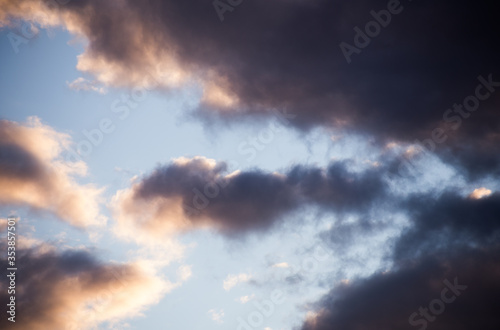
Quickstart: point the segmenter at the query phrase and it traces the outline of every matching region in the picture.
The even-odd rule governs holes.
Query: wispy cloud
[[[238,301],[243,304],[245,304],[251,300],[255,297],[255,294],[253,294],[249,295],[243,296],[235,300]]]
[[[224,290],[228,291],[230,290],[238,284],[241,283],[245,283],[249,281],[252,277],[250,274],[242,273],[241,273],[237,275],[229,274],[223,282],[223,286]]]
[[[224,310],[222,309],[219,311],[214,310],[216,309],[212,309],[208,311],[208,313],[213,321],[219,324],[225,323],[224,322],[223,320],[224,316]]]
[[[108,91],[102,86],[98,86],[100,85],[95,81],[91,81],[86,79],[82,77],[80,77],[71,82],[67,82],[68,87],[73,90],[78,91],[92,91],[96,92],[100,94],[104,94]]]

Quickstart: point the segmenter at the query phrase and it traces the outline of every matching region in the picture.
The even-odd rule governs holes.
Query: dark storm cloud
[[[331,229],[323,232],[319,235],[327,242],[331,249],[340,256],[343,256],[349,249],[351,247],[357,243],[362,242],[368,242],[370,238],[372,238],[383,231],[392,228],[396,226],[394,222],[390,221],[372,220],[374,219],[369,218],[367,214],[363,214],[360,218],[353,222],[347,223],[340,221],[336,223]]]
[[[438,255],[415,259],[411,262],[396,265],[395,269],[389,272],[376,274],[368,278],[335,288],[318,303],[319,314],[305,322],[301,330],[329,330],[340,329],[344,330],[365,329],[427,329],[454,330],[480,329],[491,330],[498,329],[500,322],[497,313],[500,307],[497,297],[500,292],[500,285],[497,279],[500,274],[500,256],[498,247],[485,249],[475,250],[464,248],[445,252]]]
[[[381,169],[376,168],[357,173],[350,171],[348,162],[333,162],[325,169],[315,167],[295,166],[284,174],[270,173],[254,170],[223,175],[226,165],[202,158],[177,161],[159,168],[136,184],[128,192],[119,194],[119,208],[125,213],[140,213],[144,203],[157,208],[151,218],[144,219],[143,226],[152,225],[151,230],[169,224],[179,229],[204,226],[213,227],[225,234],[242,233],[246,231],[268,229],[285,215],[308,206],[315,206],[326,211],[333,211],[339,214],[346,212],[360,212],[370,207],[374,201],[386,197],[387,192]],[[173,215],[172,210],[182,208],[182,214]]]
[[[499,142],[496,137],[479,141],[475,141],[478,143],[471,143],[463,140],[450,148],[444,150],[440,153],[440,157],[444,162],[449,164],[458,170],[458,172],[464,174],[467,180],[475,180],[485,176],[491,176],[491,180],[500,176],[500,153],[497,152]]]
[[[292,124],[302,129],[320,126],[349,129],[376,136],[382,141],[401,141],[412,142],[431,138],[435,127],[448,127],[446,144],[439,147],[438,153],[446,153],[449,146],[469,146],[473,150],[482,145],[485,139],[491,140],[493,146],[498,144],[500,95],[497,91],[500,79],[499,50],[495,41],[499,33],[495,1],[412,1],[376,0],[335,1],[321,0],[302,1],[262,0],[245,1],[224,14],[224,22],[220,21],[212,2],[203,0],[177,1],[117,1],[75,0],[48,10],[42,6],[23,7],[17,2],[7,1],[3,15],[33,18],[37,11],[47,11],[55,15],[53,22],[71,27],[72,32],[86,37],[90,41],[77,66],[81,70],[95,74],[102,83],[133,87],[146,78],[161,80],[160,86],[178,86],[193,80],[200,82],[204,90],[204,96],[198,112],[204,117],[234,118],[243,114],[267,117],[270,109],[285,109],[301,118]],[[375,20],[372,10],[380,16],[380,10],[392,10],[391,21],[357,54],[353,54],[349,65],[339,45],[343,42],[355,46],[355,26],[364,31],[367,23]],[[455,154],[449,162],[463,161],[462,165],[471,170],[484,167],[498,169],[499,157],[483,160]],[[480,107],[472,111],[456,108],[472,95],[480,98]],[[163,76],[157,72],[162,65],[166,71]],[[497,149],[487,148],[485,155]],[[34,0],[23,3],[41,3]]]
[[[125,18],[132,15],[134,27],[142,29],[140,41],[159,49],[174,49],[182,67],[195,71],[213,70],[227,79],[227,87],[240,101],[239,111],[260,113],[269,108],[287,108],[303,119],[295,125],[306,127],[313,125],[345,125],[389,138],[413,139],[427,137],[434,125],[442,120],[444,112],[473,92],[479,75],[486,77],[492,72],[494,81],[500,81],[498,50],[494,41],[499,31],[496,21],[494,1],[435,1],[401,2],[403,12],[393,16],[390,24],[348,65],[339,46],[342,41],[353,44],[355,25],[363,29],[365,24],[373,19],[369,11],[387,10],[388,1],[250,1],[242,4],[221,23],[217,18],[211,1],[151,1],[142,2],[126,1],[119,7],[95,1],[74,1],[65,6],[65,10],[74,11],[83,9],[93,14],[82,21],[90,41],[91,52],[130,67],[147,60],[129,39],[131,27]],[[482,137],[498,129],[498,113],[494,110],[500,99],[500,95],[494,95],[461,130],[463,135]]]
[[[305,119],[297,125],[333,124],[336,119],[348,119],[356,127],[360,125],[375,131],[412,138],[429,125],[441,120],[442,114],[446,109],[469,94],[477,76],[498,72],[497,55],[493,40],[498,30],[491,1],[482,1],[473,3],[450,1],[401,3],[404,11],[393,17],[391,22],[349,66],[338,45],[343,41],[353,43],[355,25],[364,29],[364,24],[373,19],[369,11],[387,9],[387,1],[253,1],[240,5],[222,24],[217,18],[212,3],[205,1],[149,1],[138,3],[134,1],[110,2],[89,1],[72,1],[58,9],[76,14],[83,31],[90,41],[90,52],[97,57],[101,56],[115,63],[139,68],[148,59],[136,46],[141,44],[165,50],[173,48],[185,67],[215,70],[228,78],[230,88],[242,101],[244,109],[258,111],[260,107],[273,108],[292,108]],[[336,94],[341,94],[352,106],[352,112],[336,105]],[[484,126],[474,134],[484,134],[492,123],[478,122],[471,130]],[[491,109],[479,117],[495,116]],[[140,38],[135,39],[136,30],[140,30]]]
[[[368,278],[354,281],[349,285],[337,286],[317,304],[318,316],[304,323],[302,330],[351,329],[427,329],[422,325],[427,324],[429,329],[496,329],[500,325],[500,321],[495,312],[499,307],[496,297],[500,292],[500,287],[495,279],[500,273],[500,262],[498,240],[500,236],[500,195],[495,193],[479,198],[473,194],[468,197],[463,197],[453,192],[446,191],[438,196],[430,193],[410,196],[400,200],[400,209],[409,215],[410,225],[397,240],[392,252],[394,267],[387,273],[378,273]],[[446,286],[445,279],[452,282],[456,276],[459,283],[467,285],[468,289],[452,303],[446,305],[444,313],[430,317],[433,321],[422,322],[426,318],[418,313],[409,324],[409,317],[415,312],[419,313],[419,306],[427,308],[433,299],[439,299],[441,292]],[[362,223],[346,228],[341,227],[332,229],[327,238],[332,241],[340,239],[339,244],[346,244],[341,239],[346,234],[348,238],[356,237],[365,231],[367,225]],[[373,224],[368,224],[369,231],[373,229]]]
[[[377,198],[386,197],[386,188],[383,180],[384,170],[381,168],[370,169],[360,174],[356,174],[347,169],[351,166],[347,160],[343,162],[333,162],[327,167],[326,171],[313,167],[297,166],[293,167],[287,176],[289,184],[298,186],[305,200],[319,205],[327,209],[346,210],[356,210],[361,211]]]
[[[23,145],[23,137],[22,126],[6,120],[0,120],[0,177],[10,177],[20,179],[26,179],[45,182],[47,174],[44,169],[44,165],[35,154]]]
[[[410,197],[404,207],[408,211],[412,225],[401,237],[395,248],[395,257],[404,259],[445,249],[463,246],[486,246],[498,241],[500,234],[500,193],[495,193],[479,199],[469,197],[465,198],[451,192],[446,192],[437,198],[431,195],[422,195]]]

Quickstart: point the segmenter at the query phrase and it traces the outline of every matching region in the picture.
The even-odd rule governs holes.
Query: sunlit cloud
[[[223,319],[224,317],[224,310],[217,311],[214,309],[212,309],[208,311],[208,313],[213,321],[220,324],[224,323]]]
[[[105,224],[106,218],[100,214],[99,207],[103,188],[99,188],[94,185],[82,185],[77,183],[76,178],[85,176],[87,172],[87,166],[83,161],[71,162],[63,159],[63,154],[71,144],[71,139],[67,134],[61,133],[44,124],[36,117],[30,117],[25,125],[5,120],[0,120],[0,204],[28,206],[36,210],[42,210],[51,212],[60,218],[78,227],[85,227]]]
[[[249,295],[243,296],[235,300],[238,301],[243,304],[245,304],[251,300],[255,297],[255,294],[253,294]]]
[[[474,199],[480,199],[484,197],[486,197],[492,194],[492,191],[486,188],[482,187],[481,188],[475,189],[469,196],[469,198]]]
[[[86,250],[77,249],[60,251],[46,243],[33,241],[31,246],[19,246],[17,252],[19,267],[23,272],[17,281],[16,306],[24,313],[16,321],[16,329],[91,329],[106,324],[113,327],[121,327],[124,321],[143,316],[143,312],[152,305],[157,304],[164,295],[180,285],[180,283],[172,283],[158,274],[157,269],[143,268],[142,264],[134,262],[122,263],[102,263]],[[1,282],[0,300],[4,301],[7,293],[5,282]],[[0,324],[6,327],[7,318],[1,318]],[[2,248],[7,247],[2,243]]]
[[[78,91],[92,91],[96,92],[100,94],[104,94],[106,93],[106,89],[105,88],[101,86],[101,87],[94,81],[90,81],[82,77],[80,77],[71,82],[67,82],[68,87],[73,90]]]
[[[223,286],[224,290],[228,291],[230,290],[238,284],[241,283],[245,283],[249,281],[252,277],[250,274],[242,273],[241,273],[237,275],[229,274],[223,282]]]

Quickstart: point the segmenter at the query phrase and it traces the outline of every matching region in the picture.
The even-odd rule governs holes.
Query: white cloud
[[[192,275],[192,273],[191,266],[187,265],[184,265],[178,268],[177,274],[181,281],[183,282],[189,279]]]
[[[222,320],[224,316],[224,310],[222,309],[218,312],[214,309],[212,309],[208,311],[208,315],[209,313],[211,318],[214,322],[221,324],[223,323],[223,320]]]
[[[251,279],[251,275],[243,273],[236,275],[229,274],[223,283],[223,288],[227,291],[228,291],[239,283],[243,282],[247,282]]]
[[[105,94],[107,92],[105,88],[101,86],[99,86],[98,82],[97,82],[93,80],[91,81],[86,79],[82,77],[80,77],[71,82],[72,83],[67,82],[68,87],[73,90],[78,91],[93,91],[101,94]]]
[[[240,303],[244,304],[251,300],[255,297],[255,294],[251,294],[253,295],[249,295],[243,296],[241,297],[236,300],[237,301],[242,302]]]

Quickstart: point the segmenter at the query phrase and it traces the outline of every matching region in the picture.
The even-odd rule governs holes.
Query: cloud
[[[225,280],[223,282],[223,286],[224,290],[228,291],[230,290],[239,283],[241,283],[248,282],[252,277],[251,275],[243,273],[239,273],[241,274],[235,275],[229,274]]]
[[[42,124],[38,118],[30,117],[25,125],[14,122],[0,119],[0,205],[25,205],[37,210],[43,210],[51,212],[60,218],[78,227],[84,227],[94,225],[103,225],[107,219],[99,213],[100,194],[104,191],[92,185],[80,185],[74,179],[86,175],[87,168],[85,163],[81,162],[70,163],[62,159],[62,154],[70,145],[71,141],[69,136],[58,132],[46,125]]]
[[[101,94],[105,94],[107,90],[103,87],[99,87],[97,83],[94,81],[90,81],[82,77],[80,77],[69,83],[67,83],[68,87],[71,89],[78,91],[93,91]]]
[[[339,45],[343,42],[355,45],[355,26],[364,31],[366,23],[375,20],[372,13],[387,9],[387,1],[362,0],[333,2],[322,0],[304,1],[258,0],[241,7],[221,23],[211,1],[192,0],[180,2],[155,0],[144,4],[128,0],[117,3],[94,0],[70,1],[62,6],[39,0],[18,1],[4,0],[0,12],[0,25],[6,25],[15,18],[38,22],[43,26],[63,26],[76,36],[85,40],[85,51],[78,58],[77,68],[82,72],[93,75],[97,82],[108,86],[138,88],[148,87],[171,88],[196,84],[202,87],[201,103],[197,111],[201,118],[238,119],[242,115],[269,117],[272,109],[287,110],[301,118],[292,122],[297,128],[306,130],[318,126],[333,128],[337,131],[354,131],[373,136],[384,143],[395,141],[413,142],[433,139],[435,129],[446,129],[444,144],[438,145],[438,153],[446,162],[463,167],[472,174],[483,175],[486,170],[500,172],[500,157],[494,152],[500,138],[498,134],[500,95],[497,91],[500,77],[499,51],[492,42],[500,31],[496,20],[494,4],[488,1],[470,4],[453,1],[401,3],[402,13],[391,16],[390,23],[358,54],[354,54],[352,63],[348,64]],[[480,109],[454,111],[470,96],[475,96],[482,80]],[[422,16],[438,24],[422,24]]]
[[[464,176],[469,180],[476,180],[485,177],[489,177],[493,178],[500,175],[500,156],[494,151],[499,142],[499,134],[489,134],[486,136],[475,139],[475,138],[465,136],[458,137],[446,146],[436,149],[436,153],[444,163],[448,164],[455,168],[457,172]],[[490,118],[489,120],[494,124],[495,120]]]
[[[484,197],[488,196],[492,194],[492,191],[486,188],[482,187],[481,188],[475,189],[469,196],[469,198],[476,199],[480,199]]]
[[[117,224],[116,231],[120,236],[138,238],[141,232],[147,232],[150,240],[155,237],[160,239],[175,232],[181,232],[201,228],[210,228],[228,236],[269,229],[283,218],[283,216],[307,206],[313,206],[336,212],[359,212],[370,207],[372,203],[386,194],[386,187],[382,175],[382,168],[369,169],[361,173],[350,172],[348,162],[333,162],[325,169],[314,167],[294,166],[286,174],[268,173],[257,170],[225,174],[227,164],[200,157],[189,159],[178,159],[169,164],[159,167],[150,174],[133,183],[131,188],[120,191],[114,196],[112,206]]]
[[[245,304],[251,300],[255,297],[255,294],[250,295],[242,296],[239,298],[235,300],[238,301],[243,304]]]
[[[300,329],[304,330],[359,329],[424,329],[423,324],[436,329],[449,330],[479,328],[487,330],[499,328],[498,318],[495,311],[500,307],[496,298],[500,292],[500,285],[496,279],[500,275],[499,268],[500,263],[498,247],[481,250],[462,249],[448,252],[443,254],[416,259],[409,263],[399,265],[389,272],[378,273],[366,279],[358,280],[351,283],[338,285],[317,304],[317,315],[308,319]],[[428,311],[437,310],[438,303],[430,307],[431,302],[442,299],[442,291],[448,287],[445,282],[467,286],[452,302],[444,303],[444,311],[434,314]],[[431,321],[426,321],[424,316],[418,314],[421,308],[427,308]],[[453,293],[447,288],[444,296],[448,301],[452,300]],[[418,313],[410,322],[410,317],[413,313]]]
[[[434,253],[443,249],[452,249],[464,246],[488,246],[497,241],[500,234],[500,194],[496,193],[480,199],[473,199],[461,196],[453,192],[445,191],[437,197],[433,194],[420,194],[412,196],[403,204],[409,215],[412,224],[402,235],[396,244],[394,252],[396,259],[410,259],[422,255]]]
[[[417,327],[424,324],[441,329],[466,329],[476,327],[483,329],[494,329],[498,327],[498,319],[494,313],[498,305],[496,297],[500,291],[500,287],[494,279],[499,275],[500,264],[498,239],[500,235],[500,194],[491,193],[479,199],[461,196],[456,192],[446,190],[440,193],[430,192],[410,195],[400,199],[399,210],[408,216],[410,224],[392,244],[392,251],[388,254],[393,264],[390,269],[378,272],[364,279],[356,279],[335,285],[330,292],[315,304],[316,316],[305,320],[302,329],[307,330],[372,328],[386,328],[397,329]],[[469,287],[454,303],[446,304],[444,312],[432,315],[426,320],[420,313],[420,307],[430,309],[430,304],[436,299],[442,299],[441,292],[446,287],[445,280],[453,283],[456,278],[460,283]],[[337,238],[344,236],[348,239],[365,231],[368,227],[358,224],[348,227],[347,235],[341,230]],[[339,245],[346,243],[340,240]],[[409,320],[414,313],[418,314]]]
[[[79,39],[84,41],[85,51],[78,57],[77,70],[94,75],[98,83],[118,87],[138,87],[142,88],[155,87],[175,87],[187,82],[191,75],[190,68],[184,67],[180,64],[175,45],[166,34],[159,31],[154,32],[155,22],[141,15],[130,1],[122,1],[119,5],[115,3],[104,3],[97,1],[68,1],[54,2],[38,0],[28,0],[21,3],[15,1],[3,0],[0,15],[0,26],[11,25],[13,20],[21,19],[38,23],[44,28],[62,26]],[[109,42],[114,44],[105,46]]]
[[[224,317],[224,310],[221,309],[218,313],[216,310],[212,309],[208,311],[208,313],[213,321],[220,324],[224,323],[223,319]]]
[[[60,251],[44,243],[16,249],[16,256],[18,271],[16,275],[16,329],[92,329],[104,324],[120,327],[120,323],[128,319],[139,317],[147,307],[157,303],[168,292],[178,285],[171,283],[157,275],[154,269],[142,267],[141,263],[104,263],[95,258],[91,252],[86,250],[66,250]],[[9,298],[5,281],[1,281],[0,300],[5,307]],[[0,320],[0,327],[9,328],[11,323],[3,316]],[[6,251],[6,245],[2,243],[2,249]],[[2,262],[6,262],[4,255]]]
[[[246,3],[220,23],[210,1],[111,1],[84,0],[48,7],[47,2],[2,0],[0,25],[9,25],[14,18],[37,22],[43,27],[62,26],[79,38],[86,39],[85,50],[78,58],[77,68],[105,86],[173,88],[195,84],[202,88],[201,102],[195,113],[203,119],[235,120],[246,116],[269,118],[272,110],[286,110],[298,117],[290,124],[303,131],[319,126],[333,130],[335,136],[355,132],[382,145],[401,145],[422,143],[469,181],[488,175],[495,179],[500,172],[499,136],[500,75],[499,50],[494,41],[500,32],[493,1],[403,2],[404,12],[391,17],[391,21],[349,65],[338,46],[342,42],[355,43],[355,26],[364,29],[374,13],[387,7],[387,1],[316,1],[254,0]],[[408,327],[408,314],[440,293],[444,278],[456,276],[468,283],[473,299],[466,295],[434,323],[442,329],[473,328],[498,328],[489,313],[499,286],[492,280],[498,276],[498,193],[480,187],[466,198],[455,192],[413,194],[410,198],[397,197],[400,206],[393,211],[406,213],[411,224],[396,243],[391,254],[395,267],[388,272],[337,286],[318,306],[318,313],[306,322],[304,329],[395,328]],[[227,174],[225,164],[201,158],[181,159],[160,167],[115,195],[112,207],[117,222],[116,231],[120,236],[144,242],[161,241],[169,234],[207,227],[228,236],[266,230],[308,206],[335,213],[357,213],[371,209],[375,202],[390,200],[383,178],[384,167],[360,173],[351,171],[348,163],[333,162],[326,167],[295,166],[281,174],[254,170]],[[75,225],[84,226],[96,219],[98,189],[75,185],[71,176],[82,173],[55,162],[67,138],[51,138],[40,144],[45,150],[36,150],[17,135],[8,144],[1,133],[1,187],[17,187],[1,193],[1,203],[19,203],[51,211]],[[360,232],[364,234],[387,225],[362,218],[357,224],[343,224],[329,234],[339,247]],[[68,202],[66,191],[85,191]],[[1,129],[20,126],[3,120]],[[476,317],[479,307],[486,311],[484,319]],[[474,96],[481,99],[476,108],[470,104]]]

